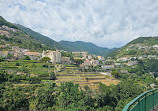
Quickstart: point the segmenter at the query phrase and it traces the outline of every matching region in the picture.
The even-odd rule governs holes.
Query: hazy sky
[[[85,41],[94,43],[99,46],[112,48],[115,47],[119,47],[124,45],[128,42],[140,36],[151,36],[158,35],[158,0],[0,0],[0,15],[4,17],[7,20],[13,23],[17,23],[23,25],[43,34],[57,41],[63,40],[76,41],[80,40],[81,41]]]

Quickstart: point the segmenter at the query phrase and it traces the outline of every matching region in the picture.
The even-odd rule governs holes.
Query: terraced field
[[[0,70],[5,70],[10,74],[15,73],[13,74],[20,75],[28,75],[31,77],[40,77],[42,83],[52,83],[55,81],[56,84],[59,85],[64,82],[70,82],[70,81],[76,84],[80,84],[78,85],[82,88],[87,85],[92,89],[97,89],[99,83],[102,82],[102,83],[107,85],[114,84],[118,84],[119,80],[115,79],[112,77],[106,76],[108,75],[104,75],[97,73],[93,73],[81,72],[79,71],[79,67],[74,66],[64,67],[60,67],[64,69],[57,71],[57,80],[49,80],[49,72],[53,72],[55,68],[49,68],[44,66],[48,65],[47,66],[52,64],[48,63],[42,63],[39,61],[28,61],[24,60],[22,61],[13,61],[7,62],[9,61],[4,61],[0,62]],[[21,80],[21,83],[18,85],[23,84],[28,84],[28,81],[24,80]]]
[[[119,82],[119,80],[115,79],[115,78],[99,74],[100,73],[78,73],[78,70],[76,74],[75,72],[70,74],[71,73],[67,73],[66,70],[63,74],[63,72],[58,73],[57,76],[57,80],[55,81],[57,85],[61,85],[59,84],[65,82],[70,82],[70,81],[76,84],[80,84],[78,85],[83,88],[86,84],[87,85],[94,90],[98,88],[98,85],[100,82],[107,85],[108,87],[111,84],[118,84]]]

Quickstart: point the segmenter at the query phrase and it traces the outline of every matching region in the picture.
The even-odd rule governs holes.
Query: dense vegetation
[[[101,83],[99,84],[99,88],[96,92],[92,92],[92,91],[89,87],[85,86],[85,90],[80,89],[80,87],[76,84],[74,84],[70,82],[61,84],[61,86],[57,86],[53,83],[44,84],[37,81],[35,82],[31,82],[32,85],[27,86],[16,86],[19,80],[13,81],[15,77],[14,76],[10,76],[7,74],[1,71],[1,75],[0,79],[1,83],[0,85],[1,89],[0,96],[0,109],[3,110],[9,110],[7,111],[16,110],[32,110],[37,111],[35,110],[44,111],[50,110],[63,111],[71,110],[80,111],[89,111],[87,110],[96,111],[108,111],[110,110],[121,111],[124,106],[131,100],[138,95],[144,91],[144,87],[139,85],[136,81],[142,82],[144,81],[144,77],[146,78],[147,76],[140,77],[134,76],[136,77],[128,76],[124,75],[124,80],[117,85],[115,86],[116,85],[107,86]],[[25,79],[25,77],[20,77],[19,76],[20,80]]]
[[[26,111],[30,110],[37,111],[46,111],[50,110],[61,111],[67,111],[71,110],[80,111],[121,111],[122,109],[127,103],[140,94],[145,91],[151,89],[150,84],[155,83],[157,86],[157,82],[151,75],[147,73],[151,70],[157,73],[157,66],[153,67],[152,66],[158,63],[158,60],[140,61],[138,66],[135,68],[140,70],[143,74],[135,72],[135,74],[121,74],[117,69],[113,69],[112,75],[116,78],[121,80],[120,84],[107,86],[105,84],[99,83],[98,90],[93,90],[85,85],[83,90],[78,84],[73,84],[72,82],[68,82],[62,83],[59,87],[53,82],[56,78],[55,73],[51,70],[55,68],[50,68],[51,64],[44,61],[26,60],[20,60],[11,62],[3,61],[0,62],[1,69],[0,74],[0,110],[4,110],[8,111],[17,110],[17,111],[22,110]],[[21,72],[21,74],[17,74],[15,71]],[[13,73],[7,73],[9,70]],[[143,71],[146,67],[148,70]],[[142,66],[140,69],[140,65]]]
[[[69,82],[61,84],[61,86],[57,86],[53,83],[44,84],[39,81],[37,81],[37,77],[35,82],[30,82],[33,85],[28,85],[20,86],[16,84],[18,84],[18,80],[27,80],[29,81],[29,77],[26,77],[21,75],[17,81],[17,79],[15,80],[16,76],[11,76],[4,72],[0,72],[0,79],[1,83],[0,85],[1,89],[0,94],[0,110],[12,111],[13,110],[31,110],[38,111],[36,110],[43,111],[51,110],[60,111],[74,110],[77,111],[89,111],[87,110],[96,111],[108,111],[112,110],[119,111],[131,100],[138,95],[144,91],[144,87],[139,85],[136,81],[143,81],[142,77],[137,78],[139,79],[134,78],[135,80],[133,81],[133,77],[124,75],[126,79],[125,79],[117,85],[115,86],[116,85],[107,86],[101,83],[99,85],[99,89],[95,92],[94,92],[88,87],[86,85],[84,90],[83,90],[76,84]],[[145,78],[148,76],[144,76]]]
[[[86,51],[90,54],[98,55],[105,56],[115,50],[117,49],[115,48],[111,49],[105,48],[100,47],[95,45],[95,44],[88,42],[88,43],[80,41],[73,42],[65,41],[60,41],[60,43],[59,41],[60,45],[64,46],[67,50],[72,52],[73,51]]]

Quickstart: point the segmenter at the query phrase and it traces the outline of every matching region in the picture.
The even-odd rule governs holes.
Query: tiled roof
[[[39,55],[39,53],[37,52],[25,52],[24,55]]]

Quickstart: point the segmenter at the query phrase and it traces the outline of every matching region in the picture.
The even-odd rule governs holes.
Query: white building
[[[47,51],[43,51],[42,54],[42,58],[45,57],[49,57],[51,59],[50,62],[55,63],[61,63],[61,58],[62,60],[61,55],[62,54],[58,51],[46,50]]]
[[[153,45],[153,48],[158,49],[158,44],[154,44],[156,45]]]

